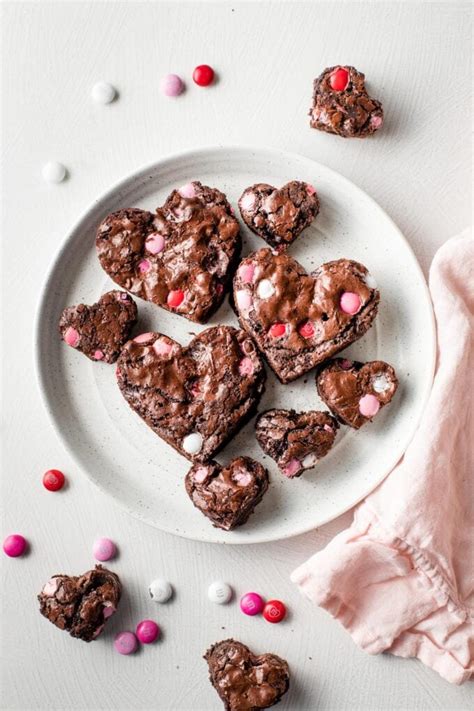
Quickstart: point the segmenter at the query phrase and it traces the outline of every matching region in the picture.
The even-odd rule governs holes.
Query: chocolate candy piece
[[[128,339],[131,331],[137,320],[137,308],[132,298],[124,292],[116,290],[105,293],[98,302],[90,306],[83,304],[66,308],[62,313],[59,324],[59,329],[63,340],[68,344],[88,356],[91,360],[112,363],[116,360],[124,344]]]
[[[277,703],[288,690],[290,681],[288,663],[277,655],[271,654],[254,655],[246,645],[232,639],[228,639],[214,644],[206,653],[204,657],[208,664],[211,682],[222,700],[226,711],[256,711],[270,707]]]
[[[203,462],[212,457],[254,412],[264,390],[265,371],[261,360],[250,337],[244,332],[228,326],[216,326],[205,330],[184,347],[172,339],[159,333],[144,334],[127,343],[118,360],[116,373],[120,390],[132,409],[161,437],[192,462]]]
[[[314,80],[313,91],[313,104],[309,112],[311,127],[344,137],[358,137],[362,138],[372,134],[382,126],[383,120],[383,111],[382,104],[369,96],[365,88],[365,75],[351,66],[340,67],[336,66],[325,69],[319,77]]]
[[[299,477],[305,469],[311,469],[316,465],[318,460],[325,456],[333,445],[338,427],[338,423],[329,413],[318,411],[313,411],[297,413],[293,410],[273,409],[260,414],[256,422],[256,437],[259,444],[264,451],[276,461],[283,474],[290,478]]]
[[[61,574],[52,576],[38,596],[41,614],[62,630],[68,631],[72,637],[76,637],[88,642],[97,638],[103,630],[106,621],[116,610],[120,600],[122,587],[118,575],[97,564],[95,568],[78,577]]]
[[[227,466],[223,467],[214,461],[193,466],[188,472],[185,479],[186,490],[193,503],[204,515],[210,519],[215,527],[225,530],[231,530],[245,523],[267,490],[269,482],[268,473],[262,465],[248,457],[238,457],[230,462]]]
[[[323,365],[316,375],[316,385],[320,397],[340,421],[349,426],[358,429],[367,422],[372,420],[379,410],[391,401],[398,387],[398,381],[395,371],[392,366],[382,361],[375,361],[364,363],[341,358],[336,358]]]
[[[239,200],[239,208],[243,219],[246,224],[253,232],[261,237],[272,247],[278,251],[284,251],[298,236],[306,227],[310,225],[319,212],[319,200],[315,190],[312,186],[300,181],[291,181],[279,189],[267,184],[261,183],[246,188]]]
[[[308,275],[299,263],[285,253],[274,255],[270,249],[265,248],[251,254],[241,262],[234,278],[234,301],[241,325],[253,338],[280,380],[284,383],[290,382],[341,350],[362,336],[370,327],[376,315],[380,296],[366,268],[357,262],[346,259],[342,259],[324,264]],[[349,313],[346,307],[347,296],[340,305],[343,293],[351,294],[350,305],[354,307],[354,295],[358,296],[359,309]]]
[[[96,240],[97,253],[102,267],[115,282],[135,295],[199,323],[204,323],[221,303],[241,248],[239,225],[224,194],[195,181],[173,191],[163,206],[154,213],[137,209],[125,209],[108,215],[98,228]]]

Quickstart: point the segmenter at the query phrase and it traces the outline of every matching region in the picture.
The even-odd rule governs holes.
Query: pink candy
[[[371,126],[372,126],[377,129],[382,125],[383,121],[382,117],[378,116],[373,116],[370,121]]]
[[[160,87],[163,94],[169,97],[175,97],[179,95],[183,92],[184,88],[184,84],[182,80],[178,75],[174,74],[168,74],[161,80]]]
[[[154,342],[153,347],[154,350],[157,355],[162,356],[168,355],[172,351],[173,346],[160,337]]]
[[[149,261],[150,260],[144,259],[139,262],[138,268],[141,274],[142,273],[146,273],[150,269],[151,265]]]
[[[133,341],[140,344],[145,342],[152,338],[154,334],[150,332],[146,332],[137,336],[133,339]]]
[[[253,481],[253,477],[250,473],[243,470],[239,470],[235,472],[233,477],[239,486],[247,486]]]
[[[114,646],[117,652],[123,655],[127,655],[136,652],[138,646],[138,642],[136,636],[132,632],[126,631],[120,633],[116,635],[114,642]]]
[[[252,303],[252,299],[251,295],[248,291],[242,290],[236,293],[236,299],[239,309],[245,311],[249,309]]]
[[[23,555],[26,549],[27,545],[27,541],[22,535],[18,534],[11,534],[4,539],[3,545],[3,549],[6,555],[10,557],[19,557]]]
[[[351,292],[345,292],[341,295],[340,302],[340,307],[342,311],[346,313],[351,315],[355,315],[360,310],[361,306],[361,300],[358,294]]]
[[[94,359],[97,360],[101,360],[104,358],[104,354],[102,350],[98,349],[94,352]]]
[[[157,233],[153,233],[145,240],[145,247],[147,251],[151,254],[155,255],[163,251],[165,246],[165,242],[164,238],[161,234]]]
[[[284,475],[290,478],[296,475],[301,469],[301,464],[299,460],[295,458],[292,458],[283,471]]]
[[[79,334],[77,330],[71,327],[66,329],[64,336],[64,340],[69,346],[74,347],[78,345],[80,338]]]
[[[94,542],[93,547],[93,554],[95,559],[101,561],[107,561],[114,557],[116,553],[116,547],[113,541],[107,538],[99,538]]]
[[[364,417],[371,418],[375,416],[380,408],[380,404],[378,400],[374,395],[370,394],[365,394],[359,401],[359,411]]]
[[[196,193],[195,188],[193,183],[188,183],[179,188],[178,191],[181,196],[185,198],[194,198]]]
[[[261,613],[264,607],[264,601],[260,595],[254,592],[249,592],[242,596],[240,603],[240,607],[242,612],[247,615],[252,616],[256,615]]]
[[[241,361],[239,365],[239,371],[240,375],[244,376],[245,375],[252,375],[254,371],[254,367],[252,359],[248,357],[244,357]]]
[[[145,644],[149,644],[154,642],[158,637],[160,633],[160,629],[158,625],[152,620],[147,619],[140,622],[137,626],[136,631],[136,635],[141,643]]]
[[[255,269],[253,264],[242,264],[238,271],[238,275],[243,283],[252,283],[254,277]]]
[[[195,470],[193,474],[193,478],[195,482],[199,483],[203,483],[207,478],[208,474],[208,468],[203,466]]]

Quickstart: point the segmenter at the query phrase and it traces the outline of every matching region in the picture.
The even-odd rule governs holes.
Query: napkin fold
[[[437,325],[438,348],[436,373],[430,397],[418,429],[403,458],[379,487],[356,509],[352,525],[334,538],[327,546],[294,571],[291,578],[305,595],[342,623],[359,647],[372,655],[386,651],[402,657],[416,657],[450,682],[459,684],[474,676],[474,424],[473,412],[474,380],[473,326],[474,320],[474,241],[468,231],[442,245],[436,255],[430,270],[429,284]]]

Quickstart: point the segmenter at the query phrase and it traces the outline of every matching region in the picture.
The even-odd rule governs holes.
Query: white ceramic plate
[[[431,387],[435,357],[434,324],[429,294],[417,261],[400,231],[375,202],[342,176],[309,159],[271,149],[213,148],[175,156],[158,162],[125,179],[95,203],[73,228],[55,259],[41,298],[36,335],[37,369],[45,403],[60,438],[89,478],[138,518],[164,530],[197,540],[231,543],[257,543],[298,535],[333,519],[362,499],[383,479],[403,454],[420,418]],[[287,480],[256,445],[253,419],[216,458],[222,462],[242,453],[262,461],[270,471],[271,486],[247,524],[230,533],[217,529],[191,504],[182,481],[190,464],[159,438],[130,410],[115,382],[115,366],[92,362],[60,341],[56,325],[63,307],[81,302],[92,303],[114,285],[100,267],[94,247],[95,228],[107,213],[129,205],[152,210],[163,202],[172,189],[195,179],[223,190],[234,205],[244,188],[259,181],[279,186],[294,178],[315,185],[321,200],[321,214],[289,250],[309,271],[324,262],[345,257],[363,262],[377,280],[382,295],[379,313],[372,329],[345,353],[362,360],[384,359],[395,366],[401,383],[393,402],[358,433],[342,426],[332,451],[315,468],[296,480]],[[266,391],[259,409],[282,407],[300,410],[321,408],[312,372],[290,385],[282,386],[269,370]],[[135,333],[159,330],[184,343],[204,328],[138,299],[139,323]],[[225,323],[238,325],[227,301],[207,325]],[[245,254],[266,244],[242,226]]]

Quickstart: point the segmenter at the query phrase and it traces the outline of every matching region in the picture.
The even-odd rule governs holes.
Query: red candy
[[[270,327],[269,332],[271,336],[271,337],[276,338],[282,337],[286,332],[286,325],[282,323],[275,323]]]
[[[208,65],[199,65],[194,69],[193,74],[193,79],[196,84],[200,86],[208,86],[213,82],[214,78],[214,70]]]
[[[281,621],[285,618],[286,612],[286,607],[281,601],[277,600],[269,600],[265,605],[263,609],[263,616],[268,622],[273,623],[277,623]]]
[[[180,306],[184,299],[184,292],[181,290],[174,290],[169,292],[167,299],[167,304],[172,308],[176,308]]]
[[[331,74],[329,78],[329,83],[331,87],[334,91],[342,91],[346,89],[348,85],[349,81],[349,72],[344,68],[340,67]]]
[[[298,330],[299,334],[304,338],[311,338],[314,334],[315,330],[313,324],[309,321],[307,321],[307,322],[301,325]]]
[[[46,472],[43,476],[43,484],[45,488],[49,491],[57,491],[61,489],[64,485],[65,481],[65,476],[60,470],[52,469]]]

